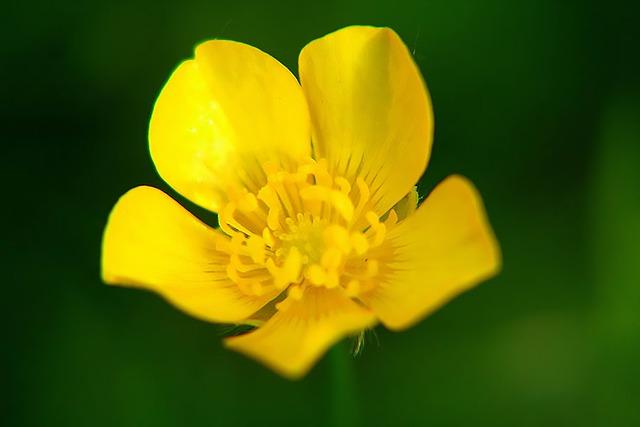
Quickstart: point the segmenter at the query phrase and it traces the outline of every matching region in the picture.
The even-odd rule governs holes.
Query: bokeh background
[[[3,349],[4,426],[369,425],[489,425],[493,426],[586,425],[640,425],[640,101],[637,7],[630,1],[436,1],[241,1],[53,1],[5,2],[0,30],[2,153],[0,160],[3,208],[2,253],[4,320]],[[344,342],[299,382],[288,382],[252,361],[221,348],[222,328],[185,316],[149,292],[103,286],[99,277],[100,240],[106,218],[117,197],[140,183],[156,186],[176,196],[154,171],[145,137],[153,101],[172,70],[202,39],[227,38],[250,43],[270,53],[296,72],[298,51],[309,41],[351,23],[394,27],[409,46],[429,85],[436,116],[435,143],[430,165],[418,188],[424,195],[449,173],[462,173],[474,181],[482,193],[505,258],[502,275],[461,296],[409,331],[395,335],[379,327],[360,357],[353,361]],[[215,217],[176,197],[204,220],[214,224]]]

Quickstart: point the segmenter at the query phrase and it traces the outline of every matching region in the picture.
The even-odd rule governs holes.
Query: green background
[[[637,10],[624,1],[431,1],[219,2],[213,1],[41,2],[37,0],[3,5],[1,57],[3,225],[2,240],[4,323],[4,426],[351,425],[525,425],[640,425],[640,100]],[[503,251],[504,268],[500,276],[468,292],[406,332],[393,334],[379,327],[358,359],[350,359],[347,342],[336,348],[300,382],[290,382],[220,345],[225,328],[189,318],[149,292],[103,286],[99,277],[100,240],[107,216],[116,199],[131,187],[147,183],[167,191],[208,222],[216,218],[176,196],[158,176],[148,154],[146,135],[151,106],[172,69],[202,40],[218,37],[242,41],[266,50],[295,71],[298,52],[309,41],[351,23],[393,27],[410,47],[429,85],[437,120],[432,159],[418,189],[424,195],[449,173],[463,173],[479,187]]]

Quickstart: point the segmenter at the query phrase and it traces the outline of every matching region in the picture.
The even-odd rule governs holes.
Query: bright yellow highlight
[[[110,216],[104,236],[102,265],[105,282],[152,289],[186,312],[204,320],[257,326],[257,330],[225,340],[228,347],[253,357],[291,379],[304,375],[327,348],[343,337],[373,326],[379,321],[392,330],[409,327],[454,296],[496,273],[500,264],[499,250],[476,191],[466,179],[454,176],[442,182],[416,211],[418,197],[414,185],[426,167],[430,151],[433,123],[428,92],[406,46],[391,29],[367,27],[348,27],[308,44],[300,55],[301,86],[285,67],[258,49],[240,43],[216,40],[198,46],[194,59],[182,62],[163,89],[154,109],[149,132],[151,154],[161,176],[176,190],[198,204],[218,213],[219,230],[206,226],[159,190],[144,186],[132,190],[120,199]]]
[[[279,62],[255,48],[241,43],[213,39],[196,47],[195,58],[184,62],[175,70],[156,102],[149,129],[150,152],[159,173],[176,190],[196,203],[214,211],[220,211],[229,191],[254,190],[262,179],[260,166],[268,160],[286,165],[310,156],[308,111],[303,93],[295,77]]]

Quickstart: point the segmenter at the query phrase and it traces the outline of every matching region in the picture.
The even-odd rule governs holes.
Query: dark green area
[[[45,2],[37,1],[4,4],[0,29],[2,153],[0,160],[3,195],[2,267],[5,313],[3,345],[4,422],[8,426],[69,426],[318,425],[339,424],[428,426],[640,425],[640,109],[638,11],[632,1],[427,1],[223,2],[209,1]],[[104,286],[99,279],[100,239],[107,215],[117,198],[131,187],[147,183],[174,194],[158,177],[148,154],[146,132],[153,102],[172,69],[191,53],[195,43],[210,38],[229,38],[261,47],[295,71],[298,51],[310,40],[349,24],[387,25],[395,29],[410,47],[430,86],[436,117],[436,138],[430,165],[418,188],[423,195],[450,173],[466,174],[480,189],[505,256],[502,275],[461,296],[409,331],[395,335],[380,328],[356,361],[348,360],[347,345],[339,346],[302,381],[290,383],[250,360],[221,348],[221,328],[185,316],[151,293]],[[208,222],[214,217],[179,199]]]

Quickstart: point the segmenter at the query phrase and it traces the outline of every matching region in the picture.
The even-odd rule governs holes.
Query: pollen
[[[341,288],[347,296],[354,298],[372,289],[381,271],[381,258],[388,255],[382,247],[387,231],[397,220],[397,214],[392,209],[383,220],[373,211],[370,188],[362,178],[356,178],[352,185],[345,177],[332,175],[328,170],[326,161],[309,159],[290,171],[270,162],[261,166],[266,178],[266,184],[256,190],[229,191],[228,202],[219,212],[220,227],[230,238],[229,244],[222,244],[217,249],[228,254],[227,274],[246,295],[259,295],[269,292],[286,294],[275,307],[280,310],[286,310],[292,300],[300,300],[309,287]]]

